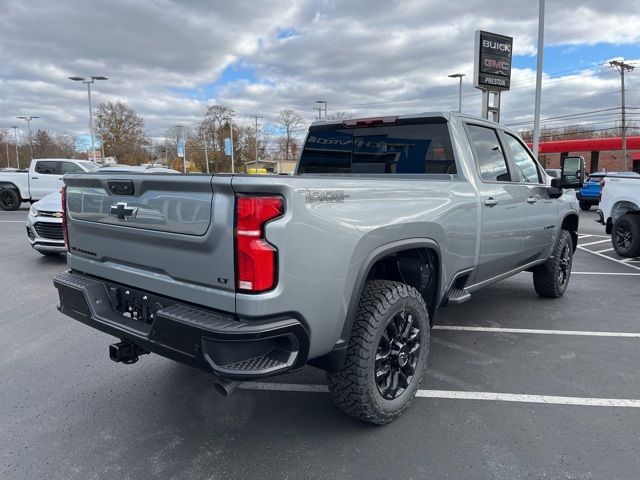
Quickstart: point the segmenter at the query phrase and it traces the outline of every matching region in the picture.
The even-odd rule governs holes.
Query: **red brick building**
[[[584,157],[586,172],[605,171],[625,171],[625,163],[622,157],[622,137],[612,137],[610,138],[603,138],[568,140],[540,142],[539,147],[539,161],[546,168],[559,168],[561,157],[569,155],[579,155]],[[640,173],[640,136],[632,136],[627,138],[627,147],[628,169]]]

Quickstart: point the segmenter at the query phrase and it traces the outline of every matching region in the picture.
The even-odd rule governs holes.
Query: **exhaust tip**
[[[224,397],[230,396],[236,389],[240,382],[236,381],[233,381],[221,378],[214,381],[214,388],[218,394]]]

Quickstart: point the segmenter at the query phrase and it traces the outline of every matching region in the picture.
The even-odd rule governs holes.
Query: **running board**
[[[449,291],[447,305],[456,305],[464,303],[471,299],[471,293],[464,289],[452,289]]]

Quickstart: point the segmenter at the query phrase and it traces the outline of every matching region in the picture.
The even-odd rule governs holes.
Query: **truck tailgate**
[[[74,270],[171,297],[231,312],[235,311],[233,226],[234,200],[230,176],[146,174],[115,174],[113,172],[66,176],[69,248],[68,264]]]

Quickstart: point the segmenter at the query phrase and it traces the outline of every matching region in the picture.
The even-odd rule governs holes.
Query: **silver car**
[[[28,215],[26,229],[29,240],[32,247],[43,255],[56,255],[66,252],[64,241],[62,226],[62,214],[61,195],[58,190],[44,197],[40,200],[32,205]]]

